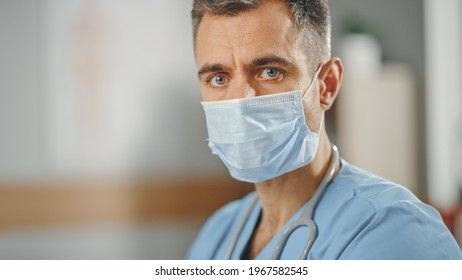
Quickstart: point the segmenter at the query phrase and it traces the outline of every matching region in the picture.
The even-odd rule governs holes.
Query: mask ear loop
[[[307,94],[311,87],[314,83],[315,79],[316,80],[322,69],[323,64],[321,62],[317,68],[317,69],[313,78],[309,85],[307,90],[306,90],[302,96],[301,101],[303,101],[303,100]],[[321,120],[318,132],[316,133],[319,135],[321,131],[324,121],[324,113],[323,111],[321,118]]]
[[[315,79],[316,80],[322,69],[323,64],[320,64],[317,68],[317,69],[314,76],[307,89],[302,96],[301,100],[303,101],[303,100],[306,96],[311,87],[314,83]]]

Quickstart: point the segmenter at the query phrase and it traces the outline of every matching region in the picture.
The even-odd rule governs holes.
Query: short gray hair
[[[328,6],[327,0],[280,0],[285,2],[289,7],[294,21],[302,37],[303,42],[308,52],[314,54],[312,58],[319,61],[313,61],[313,63],[319,63],[323,60],[330,58],[331,46],[330,40],[331,34],[331,29],[330,10]],[[258,7],[265,0],[194,0],[192,12],[192,16],[194,47],[196,44],[196,38],[200,23],[203,17],[206,13],[229,16],[235,16],[242,12]]]

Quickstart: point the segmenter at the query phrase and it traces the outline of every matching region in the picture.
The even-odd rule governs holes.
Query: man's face
[[[310,67],[306,53],[298,41],[299,34],[291,19],[288,7],[281,1],[267,1],[259,7],[232,17],[217,15],[206,14],[203,18],[199,28],[196,40],[196,60],[199,70],[199,76],[203,100],[208,101],[224,100],[306,89],[311,80],[309,74]]]
[[[203,18],[197,33],[195,54],[203,101],[210,101],[226,100],[299,90],[305,91],[310,83],[316,66],[310,65],[306,51],[301,45],[298,31],[291,18],[289,9],[283,1],[266,1],[257,8],[241,13],[236,16],[229,16],[206,14]],[[320,109],[318,92],[318,86],[315,82],[304,100],[306,120],[309,128],[316,132],[320,125]]]

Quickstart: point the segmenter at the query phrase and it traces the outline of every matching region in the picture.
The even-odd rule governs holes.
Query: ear
[[[318,78],[320,81],[320,102],[322,110],[329,110],[333,104],[337,96],[342,81],[343,73],[343,64],[339,58],[332,58],[323,65]]]

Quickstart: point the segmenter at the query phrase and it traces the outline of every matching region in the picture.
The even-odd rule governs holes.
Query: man
[[[330,18],[327,0],[222,0],[195,0],[192,10],[195,54],[209,136],[209,146],[225,163],[233,177],[239,180],[255,183],[256,192],[223,207],[208,220],[188,253],[189,259],[267,259],[271,258],[292,259],[304,258],[313,259],[462,259],[462,254],[457,244],[443,223],[437,211],[420,201],[406,189],[361,170],[338,158],[337,150],[330,142],[324,126],[324,113],[333,105],[342,80],[343,68],[340,58],[330,58]],[[303,223],[310,226],[296,227],[292,224],[299,219],[306,218]],[[293,232],[283,233],[293,226]]]

